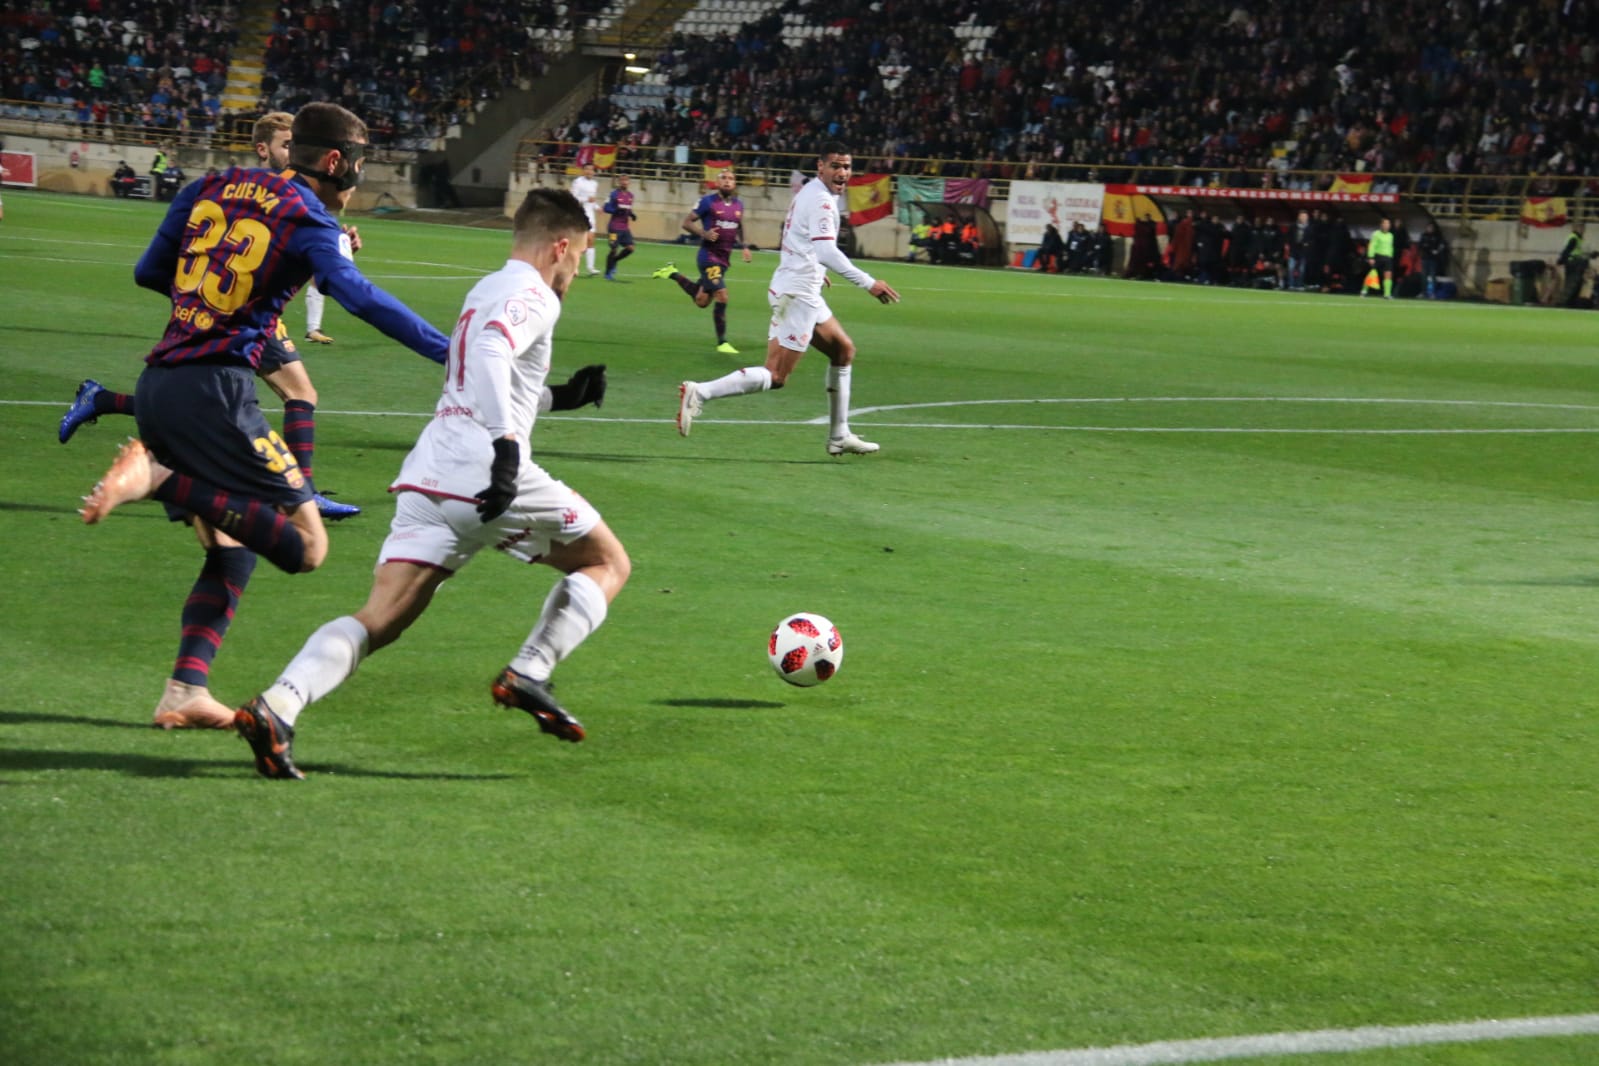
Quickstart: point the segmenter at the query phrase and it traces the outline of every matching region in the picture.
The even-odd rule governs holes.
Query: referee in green
[[[1368,262],[1372,272],[1380,276],[1383,299],[1392,299],[1394,235],[1391,231],[1391,220],[1382,218],[1378,231],[1374,231],[1369,239],[1367,251]],[[1365,297],[1370,289],[1371,276],[1368,274],[1367,284],[1362,287],[1361,297]]]

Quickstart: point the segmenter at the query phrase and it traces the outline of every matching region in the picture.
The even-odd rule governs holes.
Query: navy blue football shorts
[[[243,365],[200,362],[166,366],[148,366],[138,379],[135,394],[136,419],[140,437],[158,461],[178,474],[197,478],[227,492],[292,511],[312,498],[312,488],[289,448],[262,415],[256,392],[254,371]],[[188,513],[168,507],[169,517],[182,521]]]
[[[301,357],[292,341],[288,339],[286,332],[280,323],[278,330],[278,335],[269,337],[264,340],[257,372],[263,376],[273,373],[288,363],[301,362]]]

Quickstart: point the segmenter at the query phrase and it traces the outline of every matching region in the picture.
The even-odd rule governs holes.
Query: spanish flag
[[[1367,194],[1372,191],[1373,178],[1372,174],[1358,173],[1344,173],[1337,176],[1328,191],[1336,193]]]
[[[733,169],[733,163],[729,160],[705,160],[704,165],[704,188],[713,189],[717,186],[718,176],[724,170]]]
[[[1557,227],[1564,226],[1568,220],[1566,199],[1559,197],[1531,197],[1524,200],[1521,215],[1522,224],[1534,227]]]
[[[1136,193],[1132,185],[1109,184],[1104,187],[1104,196],[1102,202],[1102,220],[1105,224],[1107,233],[1114,236],[1132,237],[1135,222],[1147,218],[1156,221],[1156,235],[1166,235],[1167,230],[1164,213],[1148,196]]]
[[[597,169],[609,169],[613,167],[616,161],[617,153],[617,146],[609,145],[595,146],[592,162]]]
[[[892,176],[884,174],[864,174],[850,177],[847,198],[850,225],[861,226],[888,216],[894,207],[891,189]]]

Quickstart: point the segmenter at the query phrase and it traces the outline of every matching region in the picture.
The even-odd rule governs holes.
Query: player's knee
[[[695,294],[694,299],[696,306],[703,309],[709,305],[711,296],[703,291],[700,291]]]
[[[325,540],[319,543],[307,542],[298,573],[309,573],[317,569],[325,562],[328,552],[328,545]]]

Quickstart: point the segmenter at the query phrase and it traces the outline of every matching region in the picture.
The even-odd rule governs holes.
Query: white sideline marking
[[[1160,434],[1361,435],[1373,436],[1524,435],[1599,434],[1599,427],[1462,427],[1392,428],[1240,427],[1057,425],[990,423],[898,422],[874,420],[862,423],[874,429],[953,430]],[[1599,412],[1599,405],[1507,401],[1370,398],[1258,397],[1132,397],[1004,399],[948,401],[857,408],[849,413],[855,418],[886,412],[969,406],[1035,404],[1245,403],[1415,405],[1513,408]],[[797,421],[761,419],[700,419],[708,425],[790,427],[826,425],[828,415]],[[671,424],[672,419],[561,414],[543,416],[552,420],[620,424]],[[319,415],[366,417],[431,418],[431,412],[419,412],[318,408]],[[0,399],[0,406],[40,406],[66,408],[66,401],[17,400]]]
[[[1166,1066],[1268,1056],[1322,1054],[1425,1045],[1495,1041],[1531,1038],[1599,1034],[1599,1013],[1470,1022],[1319,1030],[1236,1037],[1210,1038],[1078,1049],[895,1063],[886,1066]]]

